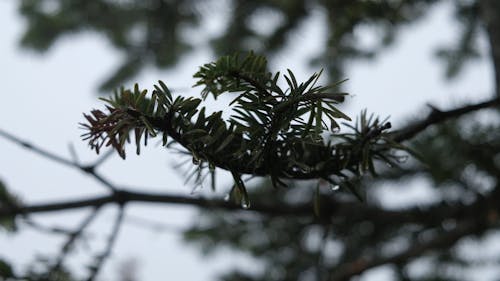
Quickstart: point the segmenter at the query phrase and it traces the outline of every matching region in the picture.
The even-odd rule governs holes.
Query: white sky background
[[[18,41],[24,28],[24,22],[18,14],[16,1],[0,1],[0,86],[0,128],[60,155],[69,157],[68,144],[73,144],[82,162],[96,159],[95,155],[80,138],[81,131],[77,124],[83,121],[82,113],[101,106],[95,95],[97,84],[119,64],[121,58],[100,34],[86,33],[63,37],[47,53],[40,55],[18,48]],[[395,45],[384,52],[374,62],[354,62],[348,71],[346,89],[353,95],[344,110],[352,117],[365,108],[382,116],[391,116],[391,122],[397,127],[410,117],[423,116],[427,102],[446,109],[463,101],[476,101],[488,98],[492,92],[492,76],[491,65],[483,61],[472,65],[455,80],[445,84],[443,77],[443,67],[433,57],[433,48],[452,41],[457,33],[449,21],[452,17],[449,6],[441,5],[417,25],[404,27]],[[192,208],[167,205],[155,206],[134,204],[127,207],[127,214],[152,219],[173,226],[174,230],[160,233],[128,223],[124,224],[111,259],[106,264],[100,280],[113,280],[118,264],[131,257],[139,259],[139,280],[158,280],[158,276],[168,276],[173,280],[207,280],[223,270],[237,264],[253,268],[244,257],[234,258],[234,253],[225,251],[213,258],[203,259],[196,247],[182,243],[179,229],[189,226],[196,211]],[[60,200],[103,194],[108,191],[93,180],[77,171],[46,160],[0,138],[0,177],[24,202],[31,203]],[[115,156],[99,168],[113,183],[139,187],[143,190],[163,191],[190,196],[191,188],[183,185],[183,177],[170,167],[177,162],[178,156],[157,148],[151,143],[138,157],[130,148],[126,162]],[[61,239],[23,227],[15,236],[0,232],[0,254],[22,268],[33,260],[36,254],[53,254],[59,251]],[[325,30],[318,24],[322,15],[318,12],[318,18],[304,25],[294,37],[298,41],[272,62],[273,70],[292,69],[302,81],[315,70],[306,68],[306,59],[318,50]],[[172,88],[187,89],[193,84],[192,75],[201,64],[211,61],[207,51],[202,51],[182,60],[175,71],[146,70],[135,80],[150,90],[159,78]],[[115,212],[114,205],[102,210],[90,229],[92,254],[103,250],[103,241],[111,227]],[[75,211],[62,214],[35,215],[34,219],[44,224],[69,227],[76,226],[87,212]],[[386,200],[389,202],[414,202],[416,198],[425,200],[426,194],[411,186],[411,197],[405,190]],[[76,256],[70,262],[80,274],[89,260],[89,252],[80,246]],[[218,193],[211,196],[223,197],[228,184],[221,184]],[[493,280],[486,274],[483,280]],[[377,273],[384,276],[383,269]],[[188,90],[195,96],[196,91]]]

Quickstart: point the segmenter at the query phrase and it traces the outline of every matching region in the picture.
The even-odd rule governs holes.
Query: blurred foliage
[[[287,46],[303,41],[294,35],[302,25],[313,17],[319,17],[326,30],[322,51],[311,60],[315,67],[324,67],[332,82],[341,80],[346,63],[352,59],[371,58],[393,42],[401,26],[415,22],[425,16],[434,4],[444,1],[432,0],[360,1],[340,0],[333,1],[277,0],[246,1],[242,0],[223,1],[136,0],[21,0],[19,10],[28,22],[21,40],[22,46],[42,52],[52,46],[60,37],[86,31],[94,31],[104,35],[114,47],[124,55],[122,64],[101,85],[101,90],[106,91],[121,85],[135,76],[144,66],[153,65],[160,68],[171,67],[191,50],[203,47],[207,42],[217,56],[235,52],[252,50],[268,55],[277,54]],[[447,74],[450,78],[460,72],[464,63],[479,55],[477,48],[477,35],[479,31],[478,1],[451,1],[456,11],[456,20],[462,29],[455,44],[441,48],[437,54],[447,62]],[[222,32],[215,34],[206,33],[210,18],[226,19]],[[375,40],[369,44],[362,43],[361,37],[370,34]],[[199,42],[202,37],[206,42]]]
[[[0,280],[8,280],[8,278],[14,277],[14,274],[11,265],[6,261],[0,258]]]
[[[439,48],[436,52],[437,57],[446,62],[446,78],[453,78],[457,76],[463,68],[466,63],[471,61],[480,57],[477,38],[481,32],[480,28],[479,5],[477,1],[455,1],[455,18],[459,24],[460,33],[457,37],[457,39],[452,45]]]
[[[62,266],[56,270],[52,270],[46,273],[45,268],[50,268],[50,263],[49,259],[39,258],[36,263],[31,263],[28,267],[26,275],[23,277],[18,277],[14,280],[39,281],[74,281],[81,280],[83,279],[76,278],[67,268]]]
[[[454,19],[459,27],[456,41],[436,50],[437,57],[445,62],[447,78],[456,77],[468,62],[479,57],[478,36],[483,29],[479,9],[479,0],[438,1],[432,0],[357,1],[343,0],[321,1],[289,0],[228,1],[132,0],[21,0],[18,8],[28,22],[21,41],[22,46],[42,52],[47,50],[62,36],[87,31],[100,32],[124,56],[122,65],[102,83],[101,90],[109,90],[133,78],[143,68],[151,65],[161,68],[172,67],[184,56],[208,43],[215,55],[225,55],[230,52],[253,50],[273,57],[289,45],[305,43],[295,36],[299,28],[314,16],[326,29],[322,51],[310,60],[313,65],[324,68],[331,81],[341,81],[346,66],[351,60],[373,58],[396,40],[403,26],[425,19],[434,5],[445,2],[454,8]],[[498,190],[500,163],[500,126],[494,122],[478,122],[473,116],[431,127],[411,143],[410,147],[420,154],[422,162],[410,161],[400,167],[389,161],[382,165],[366,161],[357,162],[366,170],[378,172],[361,178],[358,186],[367,193],[367,207],[385,208],[382,197],[391,195],[389,190],[377,188],[389,184],[404,187],[413,179],[429,179],[433,195],[432,201],[416,207],[436,209],[434,214],[421,221],[394,221],[384,218],[375,220],[364,213],[354,212],[333,217],[329,220],[321,219],[321,207],[316,217],[228,212],[200,212],[197,224],[184,233],[186,241],[199,245],[207,255],[222,245],[255,257],[264,266],[260,272],[251,272],[242,267],[222,276],[220,280],[326,280],[342,266],[363,259],[384,257],[421,241],[423,237],[438,237],[466,220],[490,220],[494,222],[492,232],[479,232],[467,237],[469,241],[479,241],[498,230],[498,213],[485,213],[481,205],[471,213],[458,212],[450,219],[442,220],[441,207],[456,207],[459,211]],[[142,140],[159,132],[154,119],[163,116],[176,104],[177,125],[191,131],[185,138],[192,141],[188,147],[194,163],[212,171],[210,160],[200,147],[206,146],[195,127],[197,123],[207,125],[210,120],[205,115],[199,123],[190,117],[202,115],[198,99],[190,98],[174,100],[166,86],[160,84],[153,93],[156,97],[147,98],[145,91],[122,89],[109,100],[109,112],[93,111],[88,117],[91,124],[113,116],[107,121],[126,121],[106,139],[110,143],[94,143],[97,149],[102,145],[112,145],[124,156],[123,145],[129,138],[129,133],[135,134],[138,150]],[[500,259],[480,261],[457,251],[457,247],[446,245],[399,263],[393,263],[390,268],[396,280],[465,280],[464,276],[452,273],[486,264],[497,266]],[[314,201],[328,202],[332,198],[357,207],[350,188],[339,188],[325,181],[316,183],[291,181],[286,179],[286,188],[267,188],[274,182],[266,181],[248,188],[249,197],[258,202],[279,206],[299,205]],[[204,95],[220,93],[248,85],[235,83],[235,79],[227,79],[227,71],[219,76],[216,63],[205,66],[197,75],[204,86]],[[249,115],[238,114],[230,134],[240,125],[239,139],[244,134],[257,134],[241,128],[263,125],[256,110]],[[207,20],[214,17],[227,19],[221,34],[206,33]],[[361,130],[354,128],[354,133],[344,136],[358,141]],[[421,260],[426,266],[417,272],[409,269]],[[369,44],[362,43],[362,37],[368,34],[375,40]],[[222,139],[215,138],[218,147],[227,146]],[[210,134],[203,132],[203,137],[218,135],[215,129]],[[8,272],[10,266],[6,262],[0,269]],[[370,118],[365,114],[359,118],[366,121]],[[254,84],[253,93],[261,91]],[[310,132],[314,133],[317,126],[312,126]],[[401,211],[416,206],[405,206]],[[237,174],[236,182],[242,182]]]
[[[26,271],[23,276],[15,275],[13,267],[9,262],[0,258],[0,281],[74,281],[78,280],[64,267],[48,272],[44,271],[43,268],[51,266],[48,259],[38,257],[37,262],[32,263],[27,266]],[[42,268],[42,271],[39,270]]]
[[[411,146],[421,153],[422,162],[410,161],[398,168],[379,167],[380,172],[377,178],[364,178],[361,183],[368,193],[368,205],[383,207],[376,199],[391,195],[377,187],[389,184],[403,188],[407,185],[410,179],[424,178],[429,179],[436,194],[431,203],[424,204],[416,202],[422,208],[435,208],[433,215],[419,222],[412,221],[402,222],[382,218],[378,220],[366,214],[340,214],[326,221],[312,217],[274,215],[253,213],[245,216],[221,212],[200,212],[196,223],[184,234],[185,240],[199,246],[205,254],[210,254],[225,246],[253,257],[263,266],[262,270],[255,272],[240,268],[221,276],[219,280],[330,280],[333,273],[344,265],[360,260],[387,256],[420,242],[424,235],[438,237],[442,233],[468,219],[484,219],[485,213],[458,213],[451,219],[443,222],[440,218],[447,215],[439,212],[441,206],[465,206],[485,196],[498,186],[500,161],[500,123],[484,124],[469,120],[446,122],[429,130],[413,141]],[[396,280],[466,280],[456,274],[458,266],[461,270],[479,268],[485,265],[499,267],[500,257],[488,258],[484,261],[465,255],[454,247],[444,246],[417,256],[415,260],[429,262],[418,270],[410,270],[413,260],[393,264],[390,268]],[[262,182],[248,189],[251,197],[256,201],[285,206],[301,205],[311,200],[315,194],[314,185],[294,182],[286,188],[274,189],[267,188],[270,182]],[[333,190],[325,183],[320,186],[321,197],[333,197],[344,203],[352,202],[343,189]],[[469,236],[471,240],[481,240],[485,233],[479,232],[477,236]],[[416,206],[407,205],[392,211],[403,211]],[[497,220],[495,230],[500,227]]]

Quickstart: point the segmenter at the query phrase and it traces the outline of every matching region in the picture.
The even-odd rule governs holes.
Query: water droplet
[[[311,172],[311,169],[310,168],[306,166],[307,167],[301,166],[303,167],[296,166],[292,166],[292,171],[295,172],[307,173]]]
[[[336,191],[340,189],[340,186],[338,185],[330,185],[330,190],[332,191]]]
[[[399,156],[397,159],[398,163],[405,163],[409,158],[409,156],[407,155],[401,155],[403,156]]]
[[[332,133],[336,133],[340,132],[340,127],[337,125],[333,126],[331,126],[331,131]]]
[[[245,209],[249,209],[250,207],[250,202],[246,201],[243,201],[241,205],[242,208]]]
[[[309,167],[302,167],[301,170],[302,172],[307,173],[311,172],[311,168]]]
[[[223,199],[224,201],[228,202],[229,201],[231,196],[230,195],[229,193],[225,195]]]

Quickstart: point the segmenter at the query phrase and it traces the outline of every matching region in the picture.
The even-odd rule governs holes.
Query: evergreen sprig
[[[306,82],[298,83],[292,71],[288,70],[286,75],[268,73],[266,57],[250,53],[242,59],[237,55],[221,57],[218,61],[203,65],[194,77],[199,79],[194,86],[203,86],[201,93],[203,100],[211,95],[215,98],[226,93],[236,93],[237,97],[231,102],[233,115],[227,121],[223,119],[221,110],[207,115],[205,107],[200,107],[202,100],[197,98],[173,97],[166,85],[160,81],[149,98],[146,90],[140,90],[137,83],[133,90],[121,89],[109,99],[102,99],[107,103],[106,111],[94,110],[84,115],[87,120],[83,127],[89,131],[82,136],[97,153],[102,146],[112,146],[125,159],[124,145],[130,138],[130,132],[134,134],[138,155],[141,140],[161,134],[165,146],[169,137],[186,149],[193,156],[193,164],[197,166],[197,182],[204,178],[202,174],[207,168],[213,179],[216,167],[230,171],[235,181],[233,193],[243,205],[248,206],[249,201],[241,175],[270,176],[273,186],[286,186],[284,179],[323,179],[335,184],[340,184],[367,171],[375,173],[374,160],[380,160],[393,164],[391,150],[403,148],[398,144],[390,141],[386,132],[390,124],[362,113],[352,133],[340,134],[338,120],[352,121],[335,106],[348,94],[333,92],[333,86],[316,86],[321,72],[313,74]],[[279,84],[280,77],[284,77],[287,87],[284,91]]]

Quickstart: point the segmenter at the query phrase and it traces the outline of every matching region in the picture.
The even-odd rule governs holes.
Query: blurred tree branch
[[[77,169],[91,176],[111,191],[116,191],[114,185],[97,172],[96,173],[96,168],[106,160],[111,154],[107,153],[105,154],[94,163],[87,165],[82,165],[76,162],[57,155],[21,139],[5,131],[0,129],[0,136],[29,150],[39,155],[57,163],[73,168]]]
[[[456,118],[468,113],[487,108],[499,107],[500,103],[500,99],[498,97],[494,97],[486,101],[473,104],[466,105],[458,108],[446,111],[442,111],[432,106],[431,106],[431,111],[428,116],[424,119],[408,125],[394,132],[392,137],[394,141],[399,142],[408,140],[412,138],[427,128],[432,125],[438,124],[452,118]]]
[[[69,233],[68,237],[66,241],[63,245],[58,256],[57,255],[56,261],[53,265],[48,272],[49,276],[55,272],[61,269],[65,258],[72,250],[76,241],[83,233],[85,229],[94,219],[97,215],[100,209],[99,207],[94,207],[80,224],[77,229],[70,233]]]
[[[361,258],[350,263],[339,266],[339,268],[333,269],[329,280],[336,281],[348,280],[352,277],[360,274],[369,269],[386,264],[397,264],[406,263],[411,259],[421,255],[425,252],[447,248],[453,245],[460,239],[473,233],[480,232],[482,229],[478,227],[478,223],[472,220],[461,222],[452,230],[440,233],[432,238],[413,245],[400,253],[392,256],[384,257],[377,257],[370,259]]]
[[[90,272],[88,278],[86,278],[86,281],[94,281],[104,264],[111,254],[111,252],[116,241],[123,222],[125,211],[124,206],[120,205],[119,209],[110,233],[107,241],[106,246],[102,253],[98,254],[93,264],[89,266]]]

